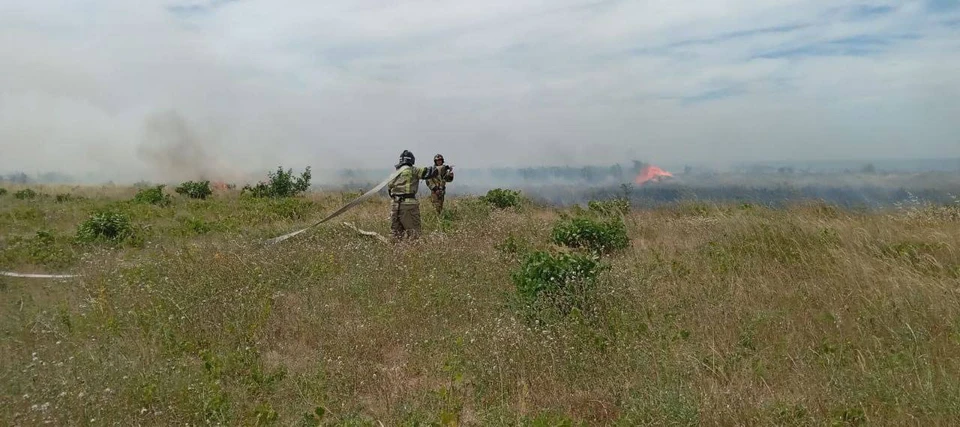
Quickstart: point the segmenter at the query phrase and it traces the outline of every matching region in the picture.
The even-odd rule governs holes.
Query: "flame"
[[[665,177],[674,177],[670,172],[665,171],[657,166],[650,165],[643,168],[635,178],[635,184],[641,185],[652,180],[656,180],[658,181]]]

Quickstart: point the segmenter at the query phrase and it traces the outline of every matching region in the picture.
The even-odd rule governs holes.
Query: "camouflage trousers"
[[[421,228],[421,220],[419,207],[419,203],[409,203],[401,204],[397,202],[393,202],[391,206],[391,231],[395,242],[401,240],[405,237],[409,237],[416,240],[419,237]]]
[[[431,202],[439,215],[442,213],[445,196],[445,188],[441,188],[431,189]]]

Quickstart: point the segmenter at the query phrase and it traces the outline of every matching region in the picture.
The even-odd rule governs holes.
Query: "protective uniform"
[[[452,168],[444,164],[444,159],[441,154],[437,154],[434,158],[434,165],[438,171],[437,176],[427,180],[428,187],[431,191],[431,200],[438,214],[442,214],[443,205],[445,197],[446,183],[453,181],[454,177]]]
[[[432,166],[420,168],[414,166],[415,158],[411,152],[404,150],[400,157],[400,161],[395,167],[401,171],[397,177],[388,184],[388,193],[393,200],[391,207],[391,230],[396,241],[408,236],[414,239],[419,238],[421,223],[419,204],[416,195],[419,189],[419,180],[424,179],[429,179],[434,177],[438,174],[438,170]]]

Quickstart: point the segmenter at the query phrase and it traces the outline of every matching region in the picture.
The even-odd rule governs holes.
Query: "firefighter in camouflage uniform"
[[[400,170],[399,175],[388,184],[388,193],[393,200],[391,204],[391,230],[395,241],[408,237],[415,239],[419,237],[421,225],[419,205],[416,195],[419,189],[419,181],[432,179],[438,175],[438,170],[435,166],[419,167],[414,166],[415,158],[410,151],[404,150],[400,157],[399,163],[395,167]]]
[[[453,181],[454,177],[453,168],[444,164],[444,159],[442,154],[437,154],[434,158],[434,167],[437,168],[437,175],[427,180],[427,185],[431,192],[431,200],[436,210],[438,215],[442,213],[446,189],[446,184]]]

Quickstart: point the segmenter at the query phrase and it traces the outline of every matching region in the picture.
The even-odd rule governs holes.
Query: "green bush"
[[[200,235],[208,233],[212,230],[210,225],[206,222],[198,218],[189,217],[187,218],[182,218],[181,221],[184,230],[188,232],[188,234],[193,234]]]
[[[139,190],[133,200],[138,203],[148,203],[164,207],[168,206],[173,203],[171,197],[163,192],[164,185],[159,185]]]
[[[562,220],[555,225],[552,231],[552,241],[556,244],[574,248],[581,248],[600,253],[607,253],[626,248],[629,243],[625,225],[622,219],[610,219],[602,221],[584,217],[575,217],[566,220]]]
[[[129,219],[126,215],[116,212],[97,212],[81,224],[78,228],[77,235],[77,239],[82,242],[109,241],[116,242],[120,242],[132,236],[133,230]]]
[[[482,201],[501,209],[518,206],[522,203],[522,198],[519,191],[498,188],[489,191],[485,196],[481,197]]]
[[[209,181],[193,182],[195,181],[188,181],[183,183],[175,189],[175,192],[193,199],[205,199],[212,194]]]
[[[23,189],[13,194],[16,199],[23,200],[36,198],[39,195],[34,190],[30,189]]]
[[[72,201],[78,199],[77,197],[72,195],[73,194],[65,193],[60,193],[55,196],[55,202],[58,203],[64,203]]]
[[[602,201],[590,201],[588,204],[589,211],[601,215],[608,215],[619,216],[628,214],[630,210],[630,201],[624,198],[619,198],[615,199]]]
[[[599,262],[598,258],[580,254],[554,254],[543,251],[536,251],[527,255],[519,269],[512,273],[511,278],[516,288],[516,292],[526,308],[536,311],[550,310],[562,315],[569,314],[574,308],[585,311],[589,293],[595,288],[600,273],[607,267]]]
[[[0,188],[0,196],[5,196],[8,192],[9,191],[5,188]]]
[[[260,198],[265,197],[275,198],[294,197],[306,192],[310,188],[311,172],[309,165],[299,177],[294,177],[292,169],[284,171],[282,167],[278,167],[277,171],[268,173],[268,183],[260,182],[256,186],[252,187],[248,185],[243,187],[241,193]]]

